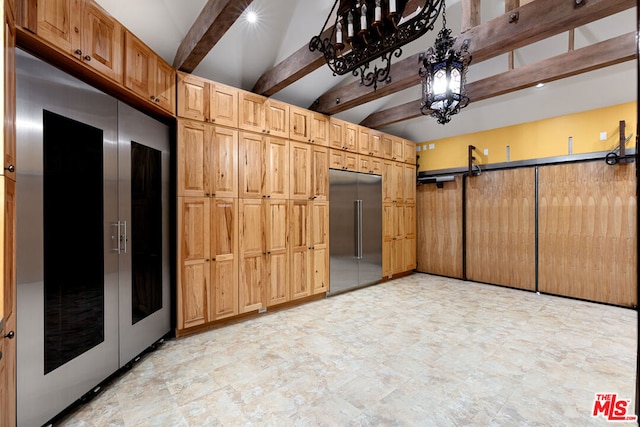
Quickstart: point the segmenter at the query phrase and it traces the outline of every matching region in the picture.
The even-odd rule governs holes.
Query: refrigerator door
[[[361,202],[361,258],[359,262],[359,270],[358,285],[361,286],[371,284],[381,280],[382,276],[382,177],[377,175],[357,174],[358,178],[358,198]]]
[[[330,188],[330,201],[329,205],[330,211],[330,295],[352,288],[358,284],[358,271],[356,223],[357,217],[356,201],[357,197],[357,174],[349,172],[330,169],[329,174]]]

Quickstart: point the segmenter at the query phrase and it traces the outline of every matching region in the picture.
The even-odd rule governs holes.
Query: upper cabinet
[[[126,87],[142,97],[150,100],[171,113],[175,113],[175,72],[173,68],[158,56],[140,40],[131,33],[127,31],[125,34],[125,52],[124,83]]]
[[[290,131],[289,127],[290,119],[290,106],[283,102],[272,99],[268,99],[265,103],[265,131],[268,135],[284,138],[289,138]]]
[[[181,72],[178,72],[178,104],[177,113],[179,117],[203,121],[231,127],[238,127],[238,90],[234,88],[221,84],[212,82],[202,78]]]
[[[329,117],[320,113],[315,112],[311,112],[311,136],[311,143],[324,146],[329,146],[329,138],[330,140],[329,131]]]
[[[78,59],[101,74],[121,83],[123,82],[123,28],[120,23],[111,17],[94,2],[79,0],[37,0],[37,23],[36,34],[56,47]]]
[[[265,103],[267,99],[266,97],[253,93],[245,91],[239,91],[238,103],[239,113],[239,120],[238,127],[241,129],[261,133],[266,133],[265,118]]]
[[[407,140],[403,140],[404,146],[404,162],[410,164],[416,164],[416,145],[414,142]]]

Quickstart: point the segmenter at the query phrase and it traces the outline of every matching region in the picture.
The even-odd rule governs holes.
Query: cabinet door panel
[[[300,298],[310,295],[310,270],[309,265],[310,261],[309,256],[310,246],[310,218],[308,202],[295,200],[291,200],[290,202],[291,250],[291,276],[290,281],[291,285],[292,299]]]
[[[289,226],[288,203],[285,199],[277,201],[267,201],[267,207],[266,246],[269,275],[268,273],[267,304],[269,306],[282,303],[288,301],[290,294],[289,287],[288,230]]]
[[[178,295],[179,301],[178,324],[179,328],[186,328],[202,324],[208,321],[207,305],[209,288],[210,250],[209,198],[180,198],[178,213],[178,257],[180,261],[180,265],[178,281],[179,285]]]
[[[313,294],[323,293],[329,291],[329,202],[324,202],[314,201],[312,204],[311,230],[312,264],[312,274],[311,281]]]
[[[41,37],[68,53],[73,53],[75,49],[80,49],[80,45],[81,41],[79,37],[82,5],[82,0],[37,0],[37,34]]]
[[[212,146],[212,186],[211,193],[217,197],[238,197],[238,134],[237,130],[215,126],[212,130],[212,136],[211,140]]]
[[[310,138],[312,143],[318,145],[325,146],[325,147],[329,146],[329,118],[321,113],[311,112],[310,116],[311,120]]]
[[[212,236],[212,266],[211,283],[213,300],[210,304],[210,319],[218,319],[238,314],[238,228],[237,199],[227,198],[228,199],[214,198],[212,202],[212,210],[211,214],[212,220],[211,232]]]
[[[301,108],[291,107],[290,112],[290,139],[303,142],[311,142],[310,115],[309,111]]]
[[[159,106],[175,115],[175,86],[175,71],[172,66],[166,63],[160,58],[156,58],[155,77],[155,100]]]
[[[357,153],[359,149],[358,144],[359,146],[358,139],[358,130],[360,128],[356,125],[347,122],[344,128],[345,137],[344,135],[345,150],[346,149],[354,153]]]
[[[210,102],[211,120],[217,124],[232,127],[238,127],[238,90],[234,88],[216,83],[211,85],[210,89],[211,95]]]
[[[328,200],[329,190],[328,192],[329,184],[328,176],[329,164],[329,148],[314,145],[312,148],[312,161],[313,165],[312,186],[312,194],[315,201],[323,201]]]
[[[404,172],[402,181],[403,189],[403,199],[405,203],[410,203],[414,204],[416,201],[416,166],[414,165],[404,164]]]
[[[178,165],[177,169],[178,177],[178,196],[197,196],[195,197],[207,196],[209,192],[209,172],[210,162],[209,131],[207,125],[201,123],[185,121],[180,121],[178,125]]]
[[[241,199],[239,203],[239,248],[240,263],[239,272],[239,311],[242,313],[259,309],[264,306],[265,266],[264,229],[264,218],[262,204],[262,200],[252,199]]]
[[[283,138],[289,138],[289,105],[285,103],[270,99],[265,102],[265,121],[267,132],[270,135]]]
[[[297,200],[308,200],[311,196],[311,146],[307,144],[292,141],[290,145],[290,198]]]
[[[336,149],[341,150],[346,148],[344,141],[345,140],[344,133],[344,127],[346,123],[340,120],[331,118],[330,121],[330,136],[329,147]]]
[[[178,73],[178,116],[185,118],[202,121],[209,121],[209,85],[204,79],[184,73]]]
[[[244,198],[262,198],[264,193],[263,191],[264,175],[264,146],[264,136],[248,132],[240,132],[239,143],[239,197]]]
[[[125,78],[124,80],[125,86],[146,99],[155,100],[154,91],[155,93],[155,55],[152,51],[130,32],[126,32],[125,37]]]
[[[85,64],[95,69],[105,76],[109,77],[118,82],[123,82],[122,46],[123,28],[118,22],[96,5],[90,2],[85,2],[83,8],[82,35],[83,39],[82,44],[82,57]]]
[[[284,139],[268,137],[265,144],[266,150],[266,170],[265,174],[266,184],[266,194],[268,198],[284,200],[289,197],[289,141]]]
[[[267,98],[250,92],[240,91],[239,94],[239,128],[260,133],[264,133],[266,131],[265,120],[265,102]]]

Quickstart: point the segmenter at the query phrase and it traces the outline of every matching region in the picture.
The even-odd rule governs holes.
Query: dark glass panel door
[[[45,343],[44,371],[45,375],[104,341],[104,251],[103,228],[104,220],[103,175],[103,131],[99,129],[45,110],[43,114],[44,194],[43,200],[44,262],[44,331]]]
[[[131,146],[131,208],[132,212],[131,235],[132,265],[132,325],[162,308],[162,240],[163,234],[162,219],[162,155],[160,151],[132,141]]]

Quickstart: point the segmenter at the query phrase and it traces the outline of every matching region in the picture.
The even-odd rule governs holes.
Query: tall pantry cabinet
[[[385,276],[412,269],[415,262],[415,226],[410,225],[415,219],[415,152],[412,159],[409,142],[320,114],[184,73],[178,72],[177,98],[178,130],[177,150],[178,234],[178,334],[216,321],[323,294],[329,291],[329,169],[335,167],[382,175],[389,209],[385,227],[392,233],[385,255],[394,259]]]

